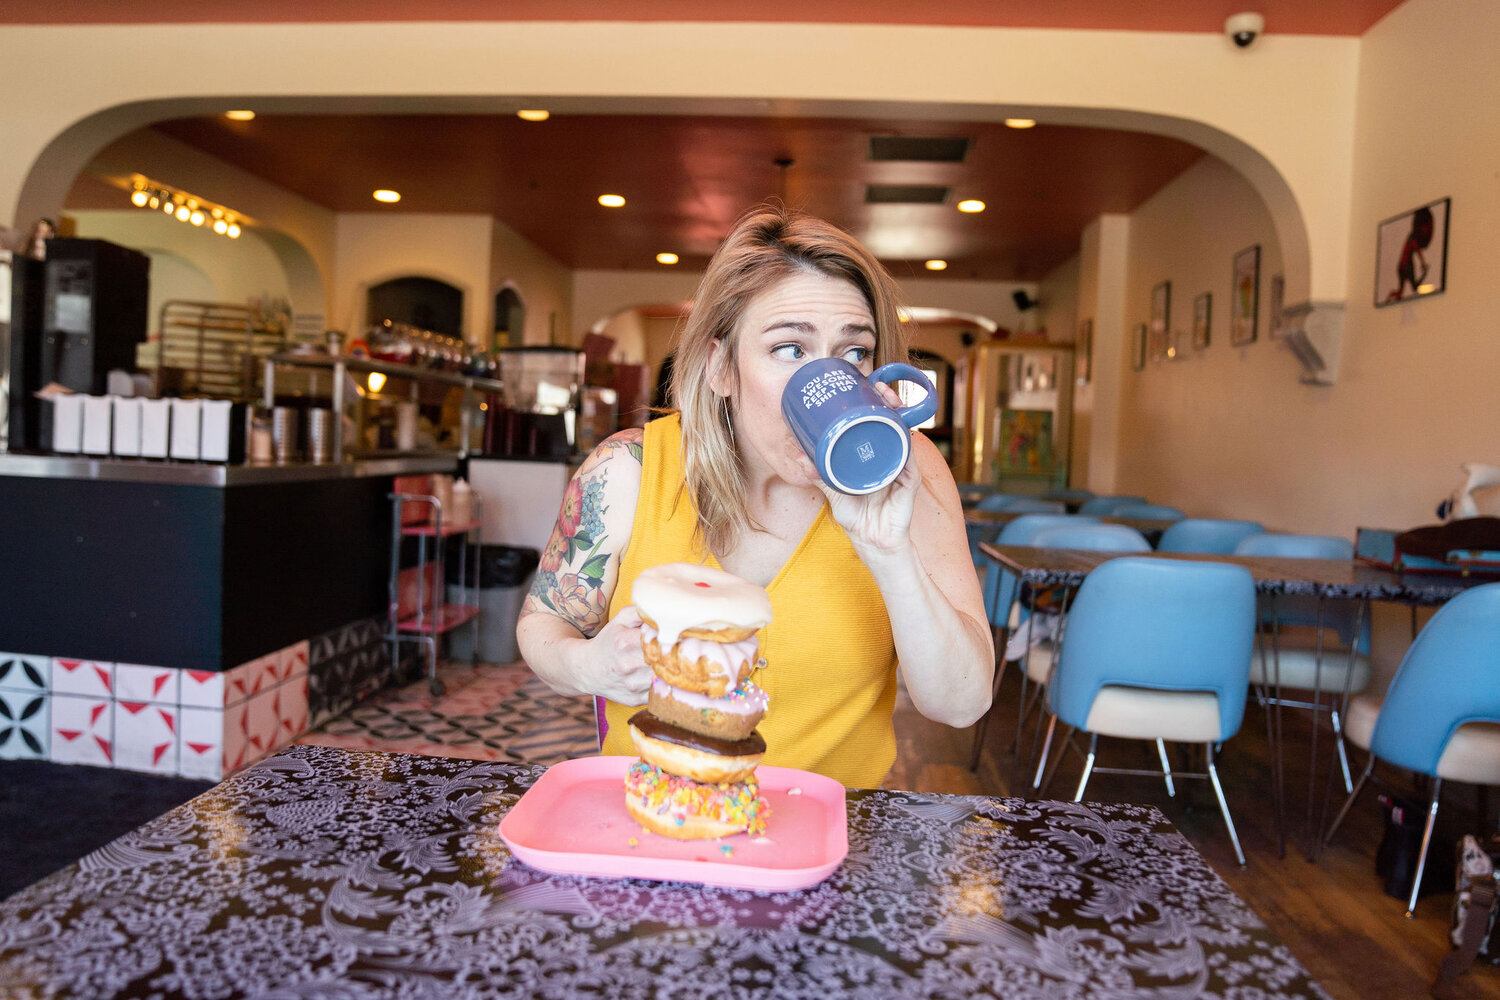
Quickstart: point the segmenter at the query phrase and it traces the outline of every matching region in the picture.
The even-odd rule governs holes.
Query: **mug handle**
[[[916,403],[894,410],[907,428],[912,428],[935,415],[938,403],[935,388],[926,375],[912,365],[900,362],[893,362],[882,366],[874,371],[867,379],[871,384],[904,381],[914,382],[926,389],[926,396]]]

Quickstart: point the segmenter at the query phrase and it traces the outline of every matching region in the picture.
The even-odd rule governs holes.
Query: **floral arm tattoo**
[[[565,492],[557,522],[545,550],[525,605],[525,611],[547,611],[567,621],[587,637],[595,635],[607,620],[608,608],[602,585],[609,558],[616,553],[602,517],[606,511],[605,489],[610,459],[632,459],[638,464],[642,462],[642,435],[639,431],[610,438],[593,454],[569,484]]]

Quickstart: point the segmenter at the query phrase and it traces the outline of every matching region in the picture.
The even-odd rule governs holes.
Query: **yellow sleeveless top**
[[[851,787],[878,787],[894,762],[896,749],[892,718],[897,686],[896,657],[886,608],[875,582],[825,504],[791,556],[768,586],[774,621],[760,632],[760,655],[765,666],[754,671],[751,679],[769,695],[769,710],[758,727],[768,746],[762,763],[817,771]],[[682,471],[680,418],[675,414],[646,424],[641,489],[632,531],[609,609],[611,619],[630,603],[631,583],[644,568],[667,562],[719,563],[694,543],[695,512]],[[607,726],[602,753],[635,755],[626,721],[638,708],[605,702]]]

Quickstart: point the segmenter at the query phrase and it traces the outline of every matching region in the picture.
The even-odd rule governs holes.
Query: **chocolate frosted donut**
[[[629,721],[630,735],[642,759],[670,774],[708,783],[742,782],[751,778],[766,749],[765,741],[756,732],[741,740],[725,740],[699,734],[665,723],[644,710],[633,715]]]
[[[739,740],[749,736],[764,716],[768,705],[767,694],[747,678],[722,698],[714,698],[696,692],[674,687],[658,676],[653,677],[647,707],[651,714],[661,721],[693,732],[726,740]]]

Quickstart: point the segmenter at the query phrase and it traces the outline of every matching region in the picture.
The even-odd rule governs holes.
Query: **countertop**
[[[348,460],[341,463],[230,464],[82,456],[0,453],[0,476],[173,484],[177,485],[230,486],[453,472],[458,466],[454,454],[407,454]]]

